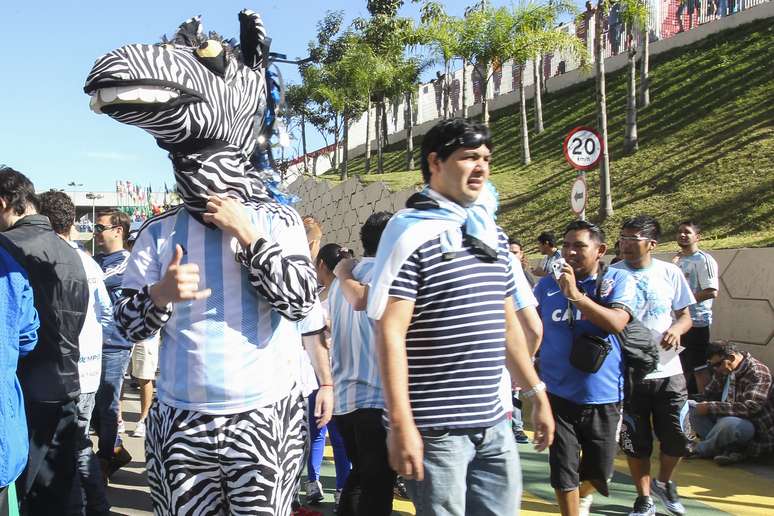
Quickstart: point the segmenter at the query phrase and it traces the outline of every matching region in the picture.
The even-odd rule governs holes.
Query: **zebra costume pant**
[[[155,516],[210,515],[289,515],[298,477],[302,466],[307,430],[303,397],[295,393],[273,405],[234,415],[217,416],[179,409],[157,402],[152,406],[147,421],[147,434],[145,443],[148,478]]]

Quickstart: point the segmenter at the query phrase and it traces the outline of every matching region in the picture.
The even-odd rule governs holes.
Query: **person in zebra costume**
[[[308,315],[315,304],[317,283],[300,217],[293,208],[276,200],[278,196],[253,164],[267,135],[259,133],[266,117],[268,39],[259,15],[246,9],[239,13],[240,45],[203,33],[199,16],[182,23],[173,40],[153,45],[127,45],[97,58],[84,86],[93,110],[149,132],[170,155],[182,204],[150,220],[141,227],[124,276],[123,293],[113,309],[119,326],[131,341],[140,341],[162,331],[158,396],[147,419],[146,447],[147,469],[155,515],[211,514],[289,514],[307,433],[303,400],[298,387],[297,361],[300,338],[296,322]]]

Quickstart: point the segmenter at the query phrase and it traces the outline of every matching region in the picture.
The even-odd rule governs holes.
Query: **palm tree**
[[[445,13],[442,3],[427,0],[421,8],[421,25],[412,38],[415,42],[423,46],[429,47],[435,58],[443,63],[444,75],[442,87],[443,104],[442,117],[448,119],[451,115],[450,103],[452,80],[452,61],[459,55],[460,36],[462,32],[460,20]]]
[[[643,25],[644,29],[641,33],[642,40],[640,62],[640,78],[639,101],[639,105],[642,109],[648,107],[650,103],[649,86],[650,86],[649,71],[650,31],[647,23]],[[649,4],[645,3],[646,9],[649,9]],[[650,14],[649,12],[648,12],[648,19]]]
[[[637,106],[636,69],[637,49],[635,43],[637,32],[647,32],[641,29],[647,26],[647,20],[648,12],[645,0],[618,0],[620,7],[620,15],[627,28],[628,52],[628,63],[626,119],[623,150],[625,154],[633,154],[638,148],[637,123]]]
[[[460,43],[460,53],[464,59],[472,63],[475,71],[481,80],[482,114],[482,120],[484,124],[489,124],[488,89],[488,83],[494,73],[495,65],[499,65],[507,60],[511,50],[512,17],[508,9],[503,7],[495,9],[485,3],[480,10],[471,10],[463,20],[463,31]]]
[[[538,46],[537,51],[532,57],[534,58],[535,92],[534,102],[535,108],[535,129],[538,134],[542,133],[544,129],[542,103],[542,88],[544,81],[542,71],[544,56],[563,49],[570,53],[574,57],[585,57],[587,52],[581,52],[580,45],[570,42],[568,36],[572,36],[557,29],[558,19],[564,15],[575,16],[578,10],[572,0],[551,0],[546,4],[540,5],[542,14],[533,21],[540,24],[534,29],[546,34],[541,40],[543,44]],[[557,37],[560,38],[561,46],[557,46]]]
[[[535,119],[535,129],[538,134],[542,133],[544,130],[542,111],[542,80],[543,82],[542,72],[543,54],[538,54],[533,61],[534,87],[534,97]]]
[[[613,215],[613,209],[611,195],[611,189],[608,148],[608,134],[606,104],[605,70],[603,46],[603,33],[602,29],[605,16],[609,7],[608,0],[599,0],[597,5],[595,23],[594,55],[596,68],[596,83],[597,111],[599,127],[602,139],[602,156],[600,162],[600,195],[599,218],[604,221],[608,217]]]
[[[523,154],[522,162],[526,165],[530,163],[529,143],[524,82],[527,61],[544,52],[559,52],[568,57],[573,57],[581,61],[581,67],[586,67],[588,56],[584,45],[575,36],[559,30],[546,30],[556,18],[559,9],[567,9],[569,13],[575,8],[570,4],[553,4],[541,5],[530,2],[523,2],[512,11],[510,46],[507,55],[519,68],[519,78],[521,131]],[[539,84],[535,83],[536,96],[539,91]]]

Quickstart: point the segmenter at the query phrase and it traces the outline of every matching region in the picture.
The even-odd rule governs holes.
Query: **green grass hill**
[[[664,227],[664,250],[673,248],[675,224],[688,217],[704,223],[705,248],[758,247],[774,245],[774,25],[769,18],[710,36],[700,42],[651,57],[651,106],[638,112],[639,151],[629,157],[622,154],[626,98],[625,69],[607,75],[607,87],[611,169],[614,215],[602,224],[613,242],[623,219],[643,212],[657,217]],[[498,221],[509,234],[521,239],[530,247],[541,230],[559,231],[574,218],[569,208],[569,190],[575,174],[562,157],[562,141],[569,130],[578,125],[596,125],[594,83],[593,79],[543,97],[545,132],[539,135],[529,134],[533,163],[522,167],[517,104],[492,112],[491,127],[494,137],[492,180],[500,192],[501,206]],[[350,160],[350,174],[360,174],[362,182],[383,181],[395,191],[421,182],[421,173],[404,171],[405,142],[397,142],[385,152],[385,174],[364,174],[364,156]],[[599,198],[598,170],[588,172],[589,202],[586,209],[590,220],[597,221]],[[530,131],[533,126],[532,102],[528,100]]]

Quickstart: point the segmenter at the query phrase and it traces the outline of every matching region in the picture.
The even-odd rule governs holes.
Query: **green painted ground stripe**
[[[555,503],[555,496],[549,482],[548,452],[538,453],[533,450],[530,445],[519,445],[524,489],[533,495],[549,502]],[[611,515],[628,514],[637,495],[631,480],[629,476],[616,471],[610,487],[610,496],[607,498],[595,493],[591,514],[600,514]],[[688,514],[694,514],[704,516],[729,514],[702,503],[686,498],[681,498]],[[660,514],[667,514],[660,502],[656,500],[657,510]]]

